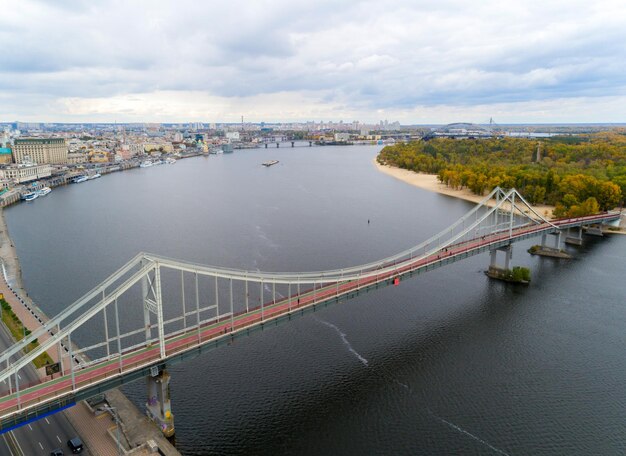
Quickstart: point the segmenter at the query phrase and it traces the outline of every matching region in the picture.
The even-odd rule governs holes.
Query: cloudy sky
[[[626,122],[626,0],[472,0],[385,0],[371,1],[229,0],[223,1],[163,0],[0,0],[0,121],[123,122],[238,121],[243,114],[247,121],[359,120],[371,123],[383,119],[409,124],[466,121],[486,124],[491,116],[496,122]]]

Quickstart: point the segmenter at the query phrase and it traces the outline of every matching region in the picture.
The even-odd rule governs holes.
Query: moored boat
[[[145,168],[153,166],[153,165],[152,161],[148,160],[146,160],[142,162],[141,163],[139,166],[142,168]]]
[[[27,201],[31,201],[37,198],[40,195],[36,192],[30,192],[25,194],[24,194],[20,197],[24,200]]]
[[[71,181],[74,183],[80,183],[84,182],[88,180],[88,176],[84,175],[81,175],[76,177]]]
[[[48,194],[52,191],[50,187],[43,187],[43,188],[37,191],[38,196],[44,196]]]

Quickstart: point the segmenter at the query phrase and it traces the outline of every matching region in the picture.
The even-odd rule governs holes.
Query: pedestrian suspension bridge
[[[473,209],[449,227],[412,248],[381,260],[358,266],[325,271],[296,273],[269,273],[220,268],[171,259],[142,252],[63,311],[0,355],[0,382],[8,386],[0,392],[0,433],[39,418],[82,400],[143,377],[148,379],[147,412],[162,428],[166,436],[174,433],[173,417],[170,408],[167,367],[252,333],[383,286],[398,285],[403,279],[485,252],[491,252],[490,269],[508,269],[513,243],[540,235],[545,248],[547,235],[555,235],[557,250],[563,233],[569,232],[569,239],[576,243],[582,240],[582,227],[599,232],[601,224],[618,222],[621,214],[613,212],[569,219],[547,220],[527,203],[515,189],[505,192],[497,187]],[[45,351],[58,353],[57,372],[33,384],[23,381],[19,372]],[[498,251],[504,252],[504,267],[496,265]],[[26,347],[36,340],[40,345],[26,354]]]

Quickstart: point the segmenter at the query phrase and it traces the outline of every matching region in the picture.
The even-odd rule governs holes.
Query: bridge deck
[[[195,350],[199,347],[214,342],[231,340],[237,335],[271,322],[323,303],[356,296],[359,291],[373,286],[390,285],[397,279],[419,273],[524,239],[566,228],[613,221],[620,216],[613,214],[601,214],[592,216],[558,220],[548,223],[524,226],[513,230],[483,236],[448,246],[426,257],[410,258],[392,265],[385,265],[381,273],[354,280],[322,284],[319,288],[310,289],[283,299],[268,302],[247,311],[219,316],[214,322],[188,328],[181,332],[165,337],[165,359],[161,356],[159,344],[139,347],[93,365],[64,372],[57,378],[28,385],[21,384],[19,393],[6,394],[0,398],[0,417],[3,429],[32,417],[66,405],[82,397],[80,392],[94,392],[96,387],[102,384],[109,388],[124,383],[124,377],[136,379],[138,374],[144,375],[147,368],[157,365],[163,366],[181,354]]]

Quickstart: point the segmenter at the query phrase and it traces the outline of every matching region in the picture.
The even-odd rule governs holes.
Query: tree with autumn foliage
[[[592,135],[552,137],[541,141],[541,158],[537,156],[537,141],[523,138],[503,138],[458,140],[447,138],[439,138],[426,142],[421,141],[385,147],[378,156],[379,162],[418,172],[437,174],[439,181],[454,189],[466,188],[478,195],[483,195],[497,186],[504,188],[515,188],[532,204],[550,204],[556,206],[555,215],[582,215],[611,209],[621,204],[626,190],[626,130],[616,130]]]

